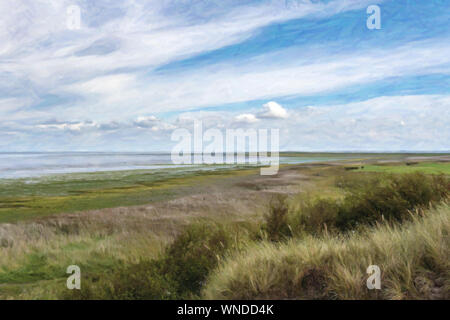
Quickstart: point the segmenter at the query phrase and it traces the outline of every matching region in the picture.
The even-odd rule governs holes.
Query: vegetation
[[[145,260],[122,267],[115,271],[111,277],[102,277],[101,281],[98,277],[88,278],[84,285],[88,288],[81,291],[64,291],[63,298],[88,299],[158,299],[162,300],[169,299],[192,299],[198,295],[209,273],[215,268],[227,252],[232,250],[236,251],[244,241],[247,234],[244,229],[228,227],[221,225],[192,224],[185,229],[164,251],[160,256],[152,260]]]
[[[266,233],[269,240],[273,241],[277,241],[282,240],[283,237],[291,233],[291,230],[288,221],[288,212],[289,208],[286,202],[286,197],[281,195],[277,195],[271,200],[269,207],[269,211],[264,217],[266,222],[262,226],[261,230]]]
[[[372,172],[359,169],[346,170],[346,166],[317,165],[285,167],[279,176],[262,179],[251,170],[221,171],[194,174],[180,173],[149,183],[157,191],[159,187],[175,192],[167,199],[175,199],[141,207],[120,208],[43,217],[43,211],[27,215],[31,220],[0,224],[0,299],[194,299],[203,298],[236,299],[448,299],[450,277],[449,254],[449,176],[419,173]],[[23,194],[28,193],[45,198],[70,196],[71,190],[82,190],[88,186],[81,183],[78,189],[74,180],[63,182],[61,178],[44,184],[43,180],[22,190]],[[82,271],[82,290],[68,291],[65,286],[67,265],[79,265]],[[365,285],[367,267],[373,264],[380,266],[382,273],[382,290],[368,291]],[[150,177],[130,177],[125,173],[122,181],[115,173],[109,180],[104,176],[99,188],[91,186],[95,193],[115,184],[125,186]],[[213,186],[226,196],[206,199]],[[304,188],[294,194],[278,192],[288,187],[295,191],[298,186]],[[178,184],[183,182],[185,190],[168,187],[171,183]],[[12,196],[12,191],[3,190],[3,196]],[[267,209],[260,212],[257,202]],[[295,178],[283,181],[282,175]]]
[[[178,168],[170,169],[148,170],[56,175],[42,178],[0,180],[0,223],[13,222],[60,213],[68,213],[89,210],[146,204],[158,201],[169,200],[181,195],[189,194],[193,184],[201,184],[205,181],[211,182],[215,179],[230,176],[246,175],[254,173],[256,169],[218,168],[212,167],[208,170]]]
[[[414,216],[412,220],[401,226],[384,224],[376,227],[367,227],[355,234],[317,237],[309,236],[279,244],[265,241],[249,245],[246,250],[231,256],[214,271],[203,291],[203,297],[209,299],[449,299],[450,285],[450,250],[448,235],[450,231],[450,207],[446,204],[420,215]],[[378,265],[382,272],[381,280],[382,290],[368,290],[366,286],[366,269],[371,265]]]
[[[271,205],[269,213],[266,217],[263,229],[267,231],[270,240],[278,240],[295,235],[300,236],[305,233],[310,234],[319,234],[325,231],[345,231],[354,229],[361,225],[373,225],[384,221],[391,222],[399,222],[410,217],[410,212],[415,209],[422,209],[446,199],[450,194],[450,180],[444,176],[427,176],[421,173],[414,173],[397,176],[387,176],[363,179],[359,176],[351,175],[339,178],[337,184],[345,189],[348,193],[341,199],[323,198],[313,199],[302,197],[300,203],[288,214],[287,205],[277,202]]]
[[[396,173],[411,173],[420,172],[426,174],[443,174],[450,175],[450,165],[446,162],[441,162],[437,163],[431,162],[403,162],[398,164],[372,165],[365,165],[358,171],[369,172]]]

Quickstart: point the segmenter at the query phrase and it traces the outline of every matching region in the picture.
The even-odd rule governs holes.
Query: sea
[[[0,179],[9,179],[35,177],[58,174],[73,173],[83,173],[107,171],[137,170],[142,169],[159,169],[181,167],[187,167],[192,168],[192,165],[179,165],[173,164],[170,153],[166,153],[162,152],[158,153],[106,152],[24,152],[0,153]],[[280,157],[280,163],[304,163],[308,162],[332,160],[332,159],[317,158],[317,159],[297,157]]]

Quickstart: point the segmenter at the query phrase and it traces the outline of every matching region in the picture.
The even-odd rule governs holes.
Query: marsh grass
[[[52,176],[40,178],[24,179],[0,180],[0,223],[8,223],[48,216],[60,213],[68,213],[117,207],[141,205],[161,201],[167,201],[183,195],[191,194],[194,185],[210,184],[225,177],[242,176],[253,174],[258,170],[253,168],[212,168],[208,170],[183,169],[175,168],[171,169],[106,172],[83,174],[69,174]]]

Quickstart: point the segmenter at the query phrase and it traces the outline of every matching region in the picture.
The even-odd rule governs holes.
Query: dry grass
[[[368,228],[350,236],[324,236],[320,238],[310,236],[280,244],[265,242],[249,245],[247,250],[229,257],[211,276],[202,295],[207,299],[391,299],[449,299],[450,279],[450,245],[449,241],[450,223],[450,205],[444,204],[438,208],[414,217],[412,221],[408,222],[401,226],[390,226],[386,225]],[[368,290],[366,286],[366,268],[371,265],[378,265],[382,272],[382,290]]]

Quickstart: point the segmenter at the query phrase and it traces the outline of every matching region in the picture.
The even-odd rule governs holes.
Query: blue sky
[[[252,1],[234,0],[80,1],[18,0],[0,2],[0,43],[0,151],[159,151],[171,149],[170,135],[176,127],[192,129],[192,120],[202,120],[205,128],[280,128],[280,147],[285,150],[324,151],[450,151],[450,19],[449,0],[328,0],[270,0]],[[381,30],[368,30],[366,8],[377,4],[381,11]],[[68,8],[74,5],[80,7],[80,29],[67,28]]]

